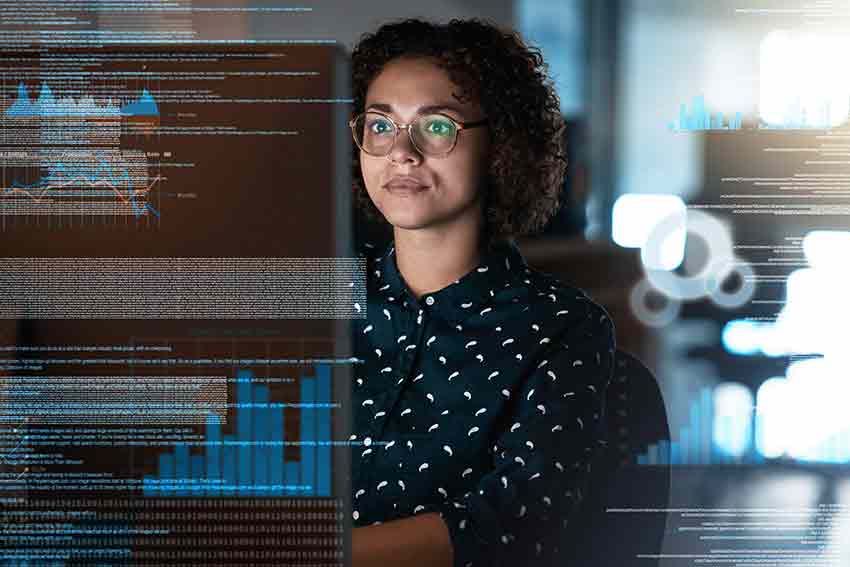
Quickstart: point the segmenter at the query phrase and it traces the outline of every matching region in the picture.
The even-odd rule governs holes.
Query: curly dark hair
[[[488,22],[478,19],[452,20],[446,24],[438,24],[418,19],[407,19],[382,25],[376,32],[362,36],[352,52],[353,115],[363,112],[368,87],[387,63],[399,57],[422,57],[432,59],[462,91],[456,95],[463,100],[477,99],[489,120],[490,152],[483,206],[484,220],[483,240],[488,246],[497,240],[539,231],[557,211],[567,163],[563,138],[564,125],[559,99],[547,74],[548,69],[538,48],[527,46],[516,32],[503,30]],[[358,148],[353,146],[352,181],[357,204],[367,219],[389,228],[389,224],[371,201],[363,182]]]

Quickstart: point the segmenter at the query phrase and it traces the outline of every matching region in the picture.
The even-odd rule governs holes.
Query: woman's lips
[[[415,182],[400,181],[387,184],[385,187],[388,192],[395,194],[405,195],[410,194],[415,194],[426,190],[428,186]]]

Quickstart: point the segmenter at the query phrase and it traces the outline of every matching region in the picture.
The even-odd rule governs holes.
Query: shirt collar
[[[519,249],[513,241],[506,240],[496,242],[484,253],[478,266],[462,277],[438,291],[426,294],[417,300],[404,281],[397,267],[394,242],[389,243],[384,253],[378,257],[376,265],[378,285],[378,290],[393,301],[402,303],[406,300],[412,309],[423,309],[427,308],[440,314],[455,325],[459,325],[470,316],[488,308],[488,304],[494,295],[504,288],[515,284],[521,277],[525,277],[527,265]]]

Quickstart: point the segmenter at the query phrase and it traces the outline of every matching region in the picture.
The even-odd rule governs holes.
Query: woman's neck
[[[394,229],[395,250],[397,267],[406,284],[417,299],[425,294],[438,291],[464,276],[481,263],[481,241],[478,225],[466,225],[452,231],[441,232],[424,230],[412,230]]]

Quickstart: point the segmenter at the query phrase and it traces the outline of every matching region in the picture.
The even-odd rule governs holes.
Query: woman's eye
[[[443,136],[448,136],[454,134],[454,125],[450,121],[442,120],[431,120],[426,125],[426,132],[432,134]]]
[[[369,125],[369,130],[376,134],[381,134],[386,133],[392,130],[391,124],[387,121],[378,119],[373,121]]]

